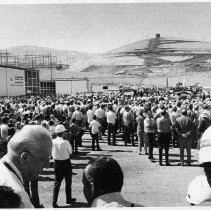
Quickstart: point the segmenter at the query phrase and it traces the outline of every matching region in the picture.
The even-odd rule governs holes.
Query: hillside
[[[184,78],[191,83],[199,81],[199,82],[206,81],[207,86],[210,80],[207,78],[211,78],[211,43],[181,38],[156,36],[155,38],[147,39],[134,42],[109,51],[101,54],[93,54],[68,50],[60,50],[45,48],[34,46],[25,46],[9,48],[6,50],[13,55],[36,54],[45,54],[50,53],[58,57],[58,61],[69,65],[69,69],[62,71],[54,71],[54,78],[81,77],[85,76],[89,78],[93,84],[106,84],[110,83],[119,85],[123,83],[132,84],[140,84],[144,81],[148,84],[164,84],[167,77],[175,83],[176,81],[180,81]],[[43,69],[41,78],[48,78],[49,72],[44,70]]]
[[[118,75],[124,75],[131,74],[129,75],[150,76],[171,76],[186,72],[207,72],[211,71],[211,43],[185,39],[176,38],[172,37],[158,37],[156,38],[148,39],[135,42],[107,52],[101,55],[96,58],[92,58],[92,63],[91,61],[90,66],[83,70],[83,72],[90,72],[106,73]],[[120,66],[123,66],[121,70]]]

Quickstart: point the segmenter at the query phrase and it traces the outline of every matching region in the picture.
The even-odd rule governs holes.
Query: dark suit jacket
[[[193,131],[193,125],[194,125],[190,118],[183,115],[182,116],[176,119],[176,130],[179,136],[183,135],[181,134],[186,134],[188,138],[190,135],[191,137],[191,135]]]

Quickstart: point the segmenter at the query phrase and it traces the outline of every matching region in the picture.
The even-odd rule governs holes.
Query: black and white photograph
[[[1,0],[0,5],[0,208],[52,208],[151,207],[174,207],[211,206],[211,1],[125,0],[36,0]]]

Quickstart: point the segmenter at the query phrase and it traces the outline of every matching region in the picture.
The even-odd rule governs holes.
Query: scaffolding
[[[11,55],[7,52],[1,52],[0,55],[0,65],[3,66],[13,68],[19,68],[28,70],[33,69],[47,68],[51,67],[53,68],[57,68],[58,65],[56,56],[52,56],[51,53],[50,53],[46,55],[34,55],[30,54],[22,55],[15,56],[17,55]]]
[[[52,55],[51,52],[48,53],[44,55],[27,54],[27,53],[24,55],[13,55],[9,54],[6,50],[6,52],[0,52],[0,67],[13,68],[18,69],[31,70],[50,69],[51,71],[51,76],[52,74],[52,70],[63,70],[68,68],[69,67],[68,65],[60,64],[58,63],[57,58],[57,57]]]

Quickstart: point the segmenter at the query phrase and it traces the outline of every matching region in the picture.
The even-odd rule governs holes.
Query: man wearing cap
[[[204,133],[202,136],[200,144],[199,155],[199,161],[202,165],[204,169],[205,175],[201,175],[197,176],[194,180],[193,179],[189,185],[187,194],[186,199],[191,205],[206,206],[210,206],[211,204],[211,127],[209,127]]]
[[[55,127],[55,133],[57,134],[57,138],[53,139],[52,156],[54,160],[55,180],[53,194],[53,202],[52,206],[56,208],[58,207],[57,203],[59,192],[60,187],[63,179],[65,178],[66,186],[65,185],[66,195],[66,202],[67,204],[71,204],[75,202],[77,200],[74,198],[72,198],[72,188],[71,190],[72,184],[72,167],[70,159],[70,155],[72,154],[72,148],[70,144],[67,140],[64,139],[66,135],[66,131],[65,127],[61,124],[60,124]]]

